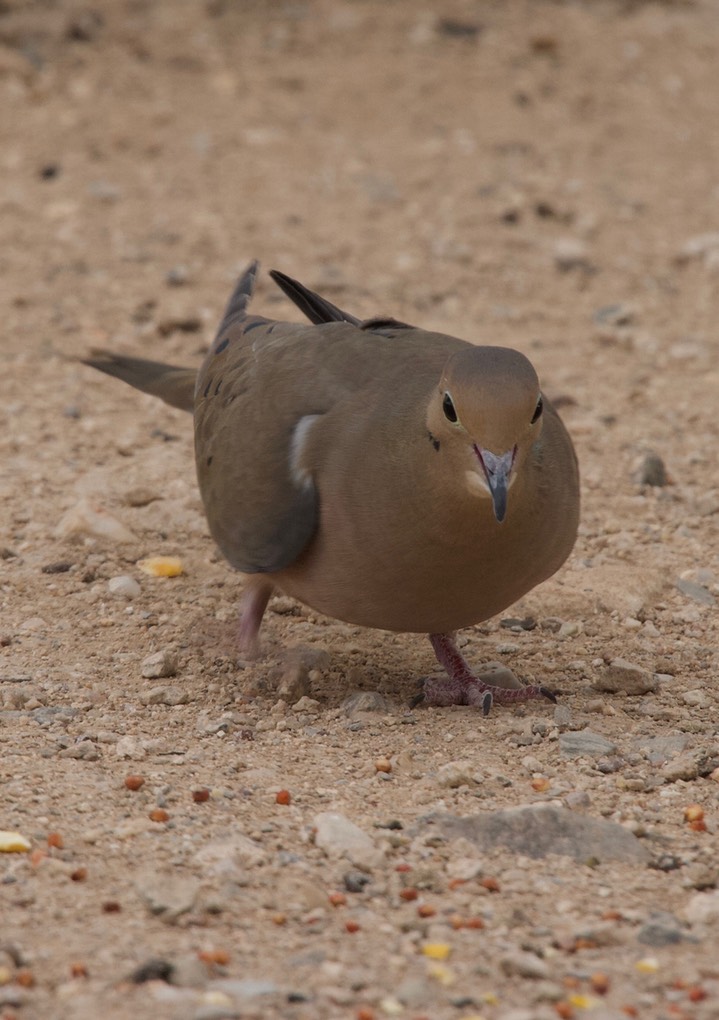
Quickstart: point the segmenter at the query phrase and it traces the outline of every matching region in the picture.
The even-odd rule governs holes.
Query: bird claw
[[[546,698],[555,704],[558,698],[549,688],[535,685],[513,688],[507,688],[489,684],[475,675],[455,644],[451,634],[429,634],[430,639],[439,663],[444,667],[448,675],[445,679],[429,679],[425,681],[423,695],[414,704],[418,704],[420,700],[429,705],[445,706],[454,705],[467,705],[480,708],[484,717],[488,715],[495,701],[500,704],[513,704],[541,698]]]
[[[472,678],[464,685],[451,680],[435,679],[425,681],[425,687],[410,701],[410,706],[414,708],[421,704],[432,706],[446,707],[452,705],[465,705],[481,709],[482,715],[487,717],[495,703],[507,705],[517,704],[541,698],[545,698],[554,703],[558,700],[555,694],[546,687],[530,686],[515,688],[506,688],[487,684],[476,678]]]
[[[409,704],[410,709],[414,709],[425,702],[425,694],[424,689],[420,689],[420,691],[410,699]]]

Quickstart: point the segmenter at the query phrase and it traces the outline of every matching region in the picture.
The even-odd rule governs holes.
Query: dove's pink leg
[[[510,689],[487,684],[475,676],[467,662],[461,654],[450,634],[430,634],[429,638],[439,662],[449,674],[447,679],[429,679],[425,682],[422,699],[428,705],[444,706],[460,704],[481,707],[484,715],[488,714],[494,700],[502,704],[512,704],[544,697],[556,703],[556,697],[549,689],[541,686],[527,686],[515,689]]]
[[[274,586],[266,581],[251,579],[248,583],[242,597],[241,606],[241,616],[239,628],[239,645],[241,650],[249,655],[257,654],[259,646],[259,640],[258,636],[263,616],[268,602],[273,592]]]

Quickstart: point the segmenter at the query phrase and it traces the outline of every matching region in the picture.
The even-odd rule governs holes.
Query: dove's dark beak
[[[502,455],[497,455],[488,450],[483,449],[475,445],[475,451],[482,467],[492,499],[494,513],[497,521],[502,524],[506,516],[507,508],[507,497],[510,478],[516,454],[516,446]]]

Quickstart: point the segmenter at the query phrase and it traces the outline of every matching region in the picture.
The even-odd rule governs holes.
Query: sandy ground
[[[719,1017],[717,609],[719,590],[719,381],[716,318],[719,295],[719,7],[715,0],[672,3],[301,0],[297,2],[4,0],[0,5],[0,607],[0,829],[21,832],[31,849],[0,856],[0,1017],[5,1020],[108,1017],[493,1020]],[[212,547],[195,486],[190,419],[71,361],[95,345],[193,364],[207,347],[237,272],[251,257],[298,277],[359,316],[385,313],[478,341],[514,345],[531,356],[573,435],[582,469],[583,511],[578,546],[562,571],[504,615],[538,621],[531,631],[490,622],[462,635],[471,661],[501,660],[519,677],[561,690],[560,702],[492,712],[407,707],[421,680],[436,668],[426,639],[347,627],[279,597],[268,611],[261,659],[238,663],[234,634],[242,585]],[[151,555],[181,556],[183,576],[152,579],[136,563]],[[254,306],[273,315],[297,316],[264,275]],[[523,815],[515,848],[506,848],[507,809],[543,805],[550,814]],[[499,845],[484,844],[469,819],[497,822]],[[156,652],[173,676],[148,679],[146,660]],[[669,478],[651,477],[650,451],[660,456]],[[96,512],[112,527],[106,538],[92,533]],[[585,823],[607,825],[605,844]]]

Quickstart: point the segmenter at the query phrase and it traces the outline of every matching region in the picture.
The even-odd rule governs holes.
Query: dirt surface
[[[717,839],[719,804],[716,672],[719,531],[717,306],[719,302],[719,7],[714,0],[681,3],[403,2],[286,2],[0,2],[0,547],[0,829],[21,832],[31,849],[0,855],[0,1018],[233,1018],[237,1017],[537,1020],[559,1017],[719,1018]],[[208,345],[238,270],[253,257],[296,276],[359,316],[384,313],[475,340],[516,346],[532,358],[574,437],[582,471],[583,519],[575,553],[558,575],[503,615],[538,622],[530,631],[492,621],[461,636],[472,662],[503,661],[519,678],[561,690],[560,703],[494,710],[488,719],[468,709],[409,709],[411,697],[436,666],[426,639],[350,628],[277,597],[266,616],[262,658],[239,663],[235,637],[242,582],[214,551],[195,486],[190,419],[71,361],[95,345],[193,365]],[[177,578],[150,578],[136,564],[154,555],[180,556],[185,572]],[[272,315],[298,317],[264,275],[253,307]],[[539,804],[551,807],[512,826],[503,810]],[[146,678],[156,652],[170,677]],[[500,844],[477,834],[489,817]],[[603,843],[586,822],[609,825]]]

